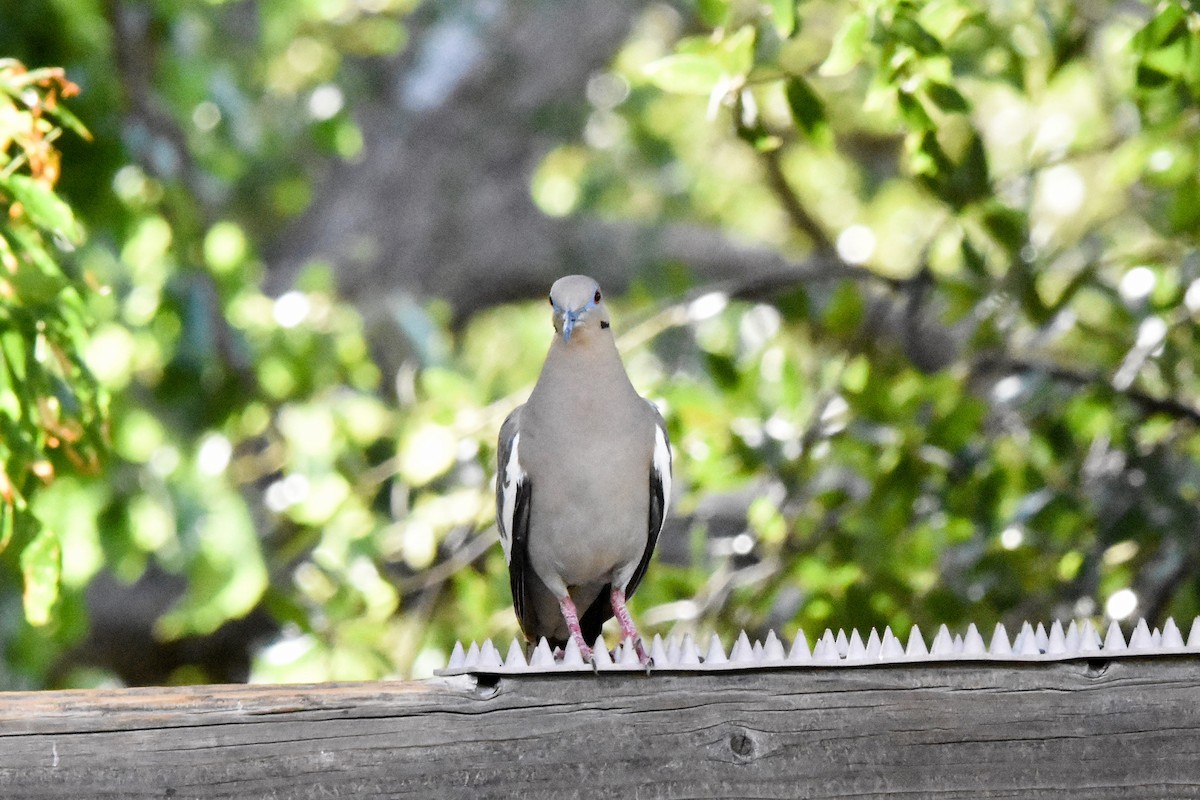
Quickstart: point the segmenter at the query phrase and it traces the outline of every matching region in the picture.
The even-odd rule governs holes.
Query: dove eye
[[[547,299],[550,304],[553,305],[554,302],[552,296],[548,295]]]
[[[599,303],[601,300],[601,292],[597,289],[594,296],[594,303]]]

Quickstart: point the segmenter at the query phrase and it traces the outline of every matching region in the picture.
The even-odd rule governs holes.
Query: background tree
[[[63,138],[63,191],[90,235],[60,261],[86,292],[93,333],[64,343],[79,368],[62,378],[81,398],[110,396],[111,458],[100,476],[62,475],[31,502],[39,527],[5,552],[0,604],[21,604],[20,562],[57,564],[52,548],[24,544],[48,530],[61,540],[61,590],[45,594],[46,615],[2,614],[5,686],[424,674],[456,639],[513,633],[505,572],[489,526],[494,432],[528,389],[546,343],[544,303],[514,304],[568,271],[588,272],[624,297],[617,324],[636,384],[664,401],[682,480],[657,567],[634,601],[650,628],[722,631],[921,624],[1081,615],[1190,616],[1200,611],[1197,376],[1200,18],[1183,5],[926,2],[471,3],[339,2],[177,4],[43,1],[5,9],[0,51],[32,65],[61,64],[85,92],[71,104],[96,141]],[[10,483],[28,482],[34,463],[5,458]]]

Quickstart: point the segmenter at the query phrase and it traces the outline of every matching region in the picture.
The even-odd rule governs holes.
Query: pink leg
[[[585,641],[579,623],[576,607],[570,596],[567,595],[559,599],[560,608],[570,633],[578,645],[582,657],[585,662],[592,660],[591,648]]]
[[[626,599],[624,590],[614,586],[611,591],[611,605],[620,626],[622,635],[622,640],[629,639],[633,642],[640,661],[644,666],[651,667],[651,660],[645,648],[641,637],[634,623],[626,605]]]

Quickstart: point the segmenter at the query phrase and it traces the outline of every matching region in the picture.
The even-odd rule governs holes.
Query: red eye
[[[594,302],[598,304],[601,300],[601,292],[597,289],[594,296]]]

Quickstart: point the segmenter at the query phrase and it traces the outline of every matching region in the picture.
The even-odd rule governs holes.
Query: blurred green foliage
[[[551,151],[532,178],[534,201],[548,214],[705,223],[800,260],[825,253],[838,263],[814,279],[765,296],[700,286],[674,263],[641,280],[615,308],[633,382],[662,401],[674,443],[679,486],[671,534],[683,543],[656,564],[633,602],[650,630],[912,625],[1130,613],[1200,614],[1200,19],[1182,3],[1082,9],[1075,4],[964,0],[649,5],[609,69],[592,79],[588,124],[579,139]],[[103,570],[132,583],[151,567],[179,577],[187,587],[156,624],[164,643],[217,630],[252,611],[264,613],[279,630],[254,658],[256,680],[355,679],[429,672],[456,640],[515,633],[506,574],[491,526],[494,435],[539,368],[549,328],[543,303],[493,308],[454,330],[439,303],[408,309],[414,356],[396,376],[381,376],[357,312],[336,298],[328,271],[313,264],[292,290],[276,299],[261,292],[265,245],[312,197],[314,176],[323,160],[354,159],[364,145],[352,109],[371,82],[370,61],[406,46],[408,2],[158,3],[123,7],[134,44],[117,47],[112,5],[92,0],[21,5],[0,35],[0,53],[60,65],[86,89],[71,107],[97,136],[55,141],[65,154],[58,185],[89,233],[56,194],[57,164],[20,156],[23,132],[46,143],[61,126],[82,131],[56,101],[69,85],[53,72],[2,71],[0,198],[9,210],[1,230],[5,535],[10,546],[0,555],[0,686],[83,685],[112,678],[82,668],[62,670],[87,632],[86,589]],[[197,668],[180,669],[173,680],[205,680]]]

